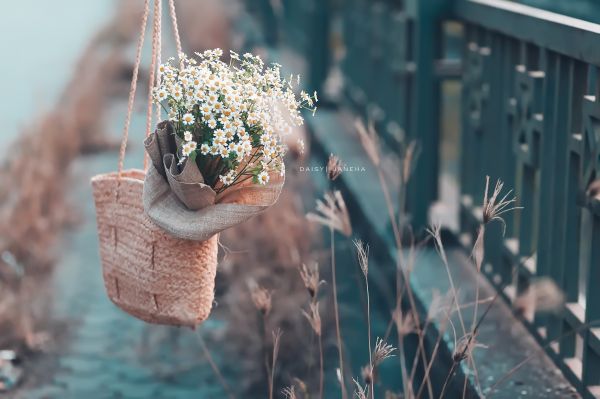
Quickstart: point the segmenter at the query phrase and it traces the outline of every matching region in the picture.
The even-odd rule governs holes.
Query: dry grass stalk
[[[253,280],[249,280],[248,285],[251,293],[251,297],[254,304],[256,308],[261,314],[264,317],[268,316],[271,310],[272,306],[272,292],[265,288],[260,286]]]
[[[402,312],[401,308],[399,309],[395,309],[392,315],[393,321],[395,322],[397,331],[404,337],[408,335],[413,333],[417,333],[418,331],[414,318],[413,314],[410,312]]]
[[[322,332],[321,329],[321,320],[319,312],[319,302],[311,302],[309,306],[310,313],[303,310],[301,310],[302,313],[309,322],[315,334],[320,337]]]
[[[223,376],[218,366],[214,361],[210,352],[203,338],[199,335],[199,340],[200,344],[203,354],[221,385],[227,394],[230,399],[235,399],[235,396]]]
[[[315,388],[319,383],[319,374],[306,373],[313,363],[318,364],[315,351],[306,349],[316,347],[316,336],[307,333],[307,320],[299,310],[306,302],[306,294],[310,286],[317,296],[322,288],[317,264],[307,261],[305,270],[310,281],[308,288],[299,276],[298,266],[305,260],[320,260],[327,255],[320,250],[319,235],[315,233],[319,226],[306,222],[304,205],[298,196],[298,192],[305,193],[307,202],[312,200],[308,175],[294,172],[296,159],[289,159],[286,187],[277,203],[270,211],[260,215],[235,229],[228,230],[222,235],[222,239],[230,249],[221,263],[217,281],[217,302],[221,305],[215,308],[213,317],[226,319],[227,323],[219,342],[229,356],[236,358],[243,377],[238,383],[236,390],[242,396],[248,396],[262,389],[267,379],[264,372],[267,366],[255,367],[264,362],[264,342],[263,317],[257,317],[256,308],[247,287],[247,280],[257,281],[268,289],[277,288],[271,295],[272,304],[266,326],[268,334],[279,326],[285,329],[285,335],[281,338],[278,364],[281,372],[275,374],[275,386],[289,386],[291,376],[300,377]],[[322,342],[328,342],[333,336],[333,318],[321,318]],[[319,313],[331,315],[331,301],[324,297],[319,299]],[[296,396],[305,397],[300,384],[296,382]],[[267,344],[270,352],[270,334]]]
[[[408,183],[412,175],[416,161],[417,153],[417,142],[413,140],[410,142],[405,151],[403,160],[402,161],[402,180],[405,186]]]
[[[509,190],[501,199],[500,197],[504,184],[501,180],[497,180],[494,190],[490,196],[489,193],[489,176],[486,176],[486,185],[483,206],[483,224],[487,224],[493,221],[499,221],[503,226],[503,232],[506,228],[506,224],[502,216],[504,214],[511,211],[523,208],[514,206],[517,198],[509,198],[513,190]]]
[[[339,232],[348,238],[352,233],[352,229],[349,214],[344,200],[340,192],[336,190],[331,193],[326,193],[324,196],[324,201],[317,200],[316,213],[308,213],[306,216],[308,220],[328,227],[331,229]]]
[[[253,303],[260,316],[259,331],[259,335],[262,339],[261,346],[263,352],[265,372],[269,382],[268,385],[269,398],[271,399],[273,395],[273,382],[274,374],[269,361],[269,346],[267,338],[267,330],[268,316],[272,308],[272,292],[258,285],[253,279],[248,281],[248,285]],[[275,346],[272,351],[275,355]],[[277,345],[279,345],[279,340],[277,340]],[[273,356],[273,361],[276,359]]]
[[[368,385],[364,386],[364,387],[355,379],[353,379],[354,385],[355,385],[354,396],[357,399],[367,399],[367,393]]]
[[[337,231],[348,237],[352,234],[352,228],[348,212],[344,200],[339,190],[332,193],[325,193],[325,202],[318,200],[316,210],[319,213],[308,213],[306,217],[310,221],[329,227],[330,233],[330,245],[331,267],[333,294],[334,313],[336,329],[340,374],[340,381],[343,399],[347,399],[347,394],[345,382],[343,350],[339,317],[339,309],[337,297],[337,286],[335,254],[335,236],[334,232]]]
[[[410,305],[410,310],[413,314],[417,330],[420,330],[420,323],[417,306],[410,285],[410,274],[414,252],[412,246],[408,258],[405,258],[403,246],[402,233],[405,226],[398,223],[404,223],[407,219],[404,214],[405,209],[406,187],[411,175],[410,172],[415,161],[416,144],[410,145],[407,151],[403,152],[404,157],[401,161],[402,168],[408,171],[401,173],[404,181],[400,189],[400,217],[396,218],[396,211],[384,173],[381,163],[381,158],[377,132],[371,122],[367,129],[362,122],[357,120],[355,124],[362,146],[376,169],[394,236],[397,254],[396,261],[397,276],[396,281],[397,301],[396,308],[400,309],[402,293],[406,294]],[[412,393],[411,383],[407,380],[408,374],[405,369],[405,357],[403,351],[403,335],[398,333],[400,358],[405,396],[409,398]],[[428,363],[423,342],[419,341],[417,352],[424,364]],[[427,381],[428,390],[431,398],[433,395],[433,390],[431,383]]]
[[[319,268],[317,263],[314,263],[313,266],[307,266],[306,264],[302,264],[299,270],[302,279],[311,299],[312,300],[317,298],[319,286],[324,283],[324,280],[320,280],[319,275]]]
[[[367,129],[362,123],[357,122],[356,127],[362,144],[369,158],[376,167],[391,221],[397,246],[399,267],[397,283],[398,301],[394,315],[399,337],[399,347],[401,366],[404,367],[403,341],[402,336],[415,331],[419,336],[419,346],[410,377],[404,371],[402,376],[405,389],[404,396],[408,398],[415,397],[411,389],[419,355],[427,369],[431,368],[433,360],[427,361],[423,343],[427,327],[432,319],[431,308],[424,327],[421,331],[419,318],[412,294],[408,276],[412,269],[401,267],[407,262],[403,255],[402,242],[402,228],[396,221],[394,208],[381,165],[381,158],[376,133],[371,123]],[[459,341],[465,344],[459,348],[455,361],[442,390],[442,397],[457,364],[467,358],[474,368],[474,360],[471,354],[473,349],[478,346],[475,339],[478,327],[483,318],[479,320],[477,309],[479,302],[479,286],[477,282],[473,322],[471,330],[467,332],[461,313],[462,306],[458,303],[454,304],[458,296],[449,267],[448,260],[441,241],[439,226],[433,228],[429,231],[434,240],[435,245],[446,269],[451,288],[451,294],[453,299],[451,308],[447,308],[448,322],[453,326],[449,316],[456,308],[462,328],[463,338]],[[483,209],[483,218],[473,250],[473,259],[479,272],[484,258],[484,249],[483,245],[485,229],[485,225],[493,221],[499,221],[505,226],[502,214],[518,208],[513,205],[516,199],[510,198],[511,191],[502,197],[501,193],[503,186],[502,182],[498,181],[493,192],[489,195],[489,176],[486,180],[486,186]],[[410,179],[417,147],[414,143],[410,143],[403,153],[402,164],[401,211],[403,211],[406,182]],[[402,291],[408,298],[411,306],[406,316],[402,315],[399,298]],[[433,396],[431,382],[425,378],[416,397],[420,396],[426,383],[429,391],[429,397]],[[434,313],[438,313],[440,309],[436,309]],[[488,313],[489,306],[484,315]],[[403,290],[401,280],[404,284]],[[492,299],[490,306],[494,303]]]
[[[364,277],[366,290],[367,302],[367,321],[368,341],[369,359],[369,363],[371,367],[371,374],[373,371],[372,346],[371,341],[371,326],[370,303],[370,298],[368,274],[369,266],[369,247],[360,240],[355,240],[354,242],[357,252],[359,263]],[[371,395],[371,399],[375,398],[374,397],[374,388],[373,379],[371,379],[371,387],[370,391]]]
[[[338,302],[337,287],[335,247],[335,242],[334,229],[330,227],[330,241],[331,263],[331,270],[333,286],[333,294],[334,312],[338,352],[339,362],[339,372],[342,395],[342,399],[347,399],[347,394],[345,381],[344,366],[343,345],[341,335],[341,330],[339,318],[339,307]]]
[[[271,369],[270,379],[269,394],[269,399],[273,399],[274,391],[274,382],[275,368],[279,352],[280,346],[280,340],[283,333],[280,329],[276,329],[278,330],[272,332],[273,342],[272,364]]]
[[[389,358],[394,356],[394,352],[397,350],[393,346],[388,344],[378,337],[376,341],[373,357],[372,364],[374,368],[380,365],[384,361]]]
[[[324,377],[324,355],[323,350],[322,327],[321,319],[319,310],[318,293],[318,287],[325,282],[319,279],[319,271],[318,264],[314,263],[313,267],[308,267],[303,263],[300,269],[300,273],[305,286],[309,294],[310,300],[309,308],[311,313],[301,310],[302,313],[309,322],[318,340],[319,360],[319,397],[323,399]]]
[[[355,127],[359,134],[359,138],[364,149],[374,166],[379,167],[381,162],[379,147],[379,142],[378,135],[374,128],[374,124],[370,123],[366,127],[361,120],[357,119],[355,122]]]
[[[452,311],[451,311],[457,298],[453,296],[452,299],[452,303],[446,308],[445,317],[440,321],[440,325],[438,335],[432,352],[430,361],[426,364],[424,376],[419,388],[413,398],[420,398],[422,395],[426,386],[426,382],[430,380],[430,373],[433,366],[434,366],[437,355],[442,342],[442,337],[446,330],[447,324],[452,326],[452,322],[450,318]],[[412,375],[410,381],[414,381],[414,375]],[[454,336],[456,336],[456,332],[454,329]]]
[[[369,364],[361,369],[361,373],[369,393],[371,399],[375,397],[374,391],[375,381],[376,381],[377,367],[383,363],[387,359],[393,356],[396,349],[391,345],[389,345],[382,339],[377,337],[374,352],[370,356],[370,360]]]
[[[341,174],[342,172],[343,166],[340,160],[336,155],[330,154],[327,165],[327,175],[329,180],[332,181],[336,180]]]
[[[296,393],[295,390],[295,386],[292,385],[292,386],[287,387],[282,390],[282,393],[286,399],[297,399]]]

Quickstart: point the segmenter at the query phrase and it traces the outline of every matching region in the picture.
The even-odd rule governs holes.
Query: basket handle
[[[137,45],[135,62],[134,67],[129,94],[127,112],[123,130],[123,134],[119,152],[118,169],[118,182],[120,182],[122,175],[131,119],[137,86],[142,52],[147,24],[150,8],[150,0],[145,0],[144,9],[139,37]],[[153,113],[152,106],[152,93],[155,78],[160,80],[160,75],[156,76],[157,68],[160,63],[162,12],[162,0],[154,0],[154,14],[152,36],[152,55],[149,76],[149,85],[147,102],[146,131],[146,138],[151,134]],[[174,0],[168,0],[169,10],[175,38],[176,48],[179,60],[183,61],[182,47],[179,32],[175,7]],[[144,170],[146,170],[148,165],[148,156],[145,152],[144,159]],[[160,115],[160,105],[157,105],[157,115]],[[119,184],[117,184],[117,193]]]

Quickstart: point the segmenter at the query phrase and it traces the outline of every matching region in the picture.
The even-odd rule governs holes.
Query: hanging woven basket
[[[95,176],[92,180],[93,191],[96,207],[100,251],[104,281],[108,296],[115,304],[128,313],[146,322],[182,326],[196,326],[208,317],[213,304],[218,247],[218,234],[205,241],[192,241],[175,238],[154,224],[145,214],[142,203],[144,172],[140,170],[123,171],[120,178],[118,172]]]
[[[92,180],[104,282],[109,298],[124,311],[146,322],[179,326],[197,326],[209,316],[213,304],[218,250],[219,232],[243,222],[273,205],[277,201],[284,182],[283,174],[271,172],[266,182],[258,185],[249,180],[218,194],[204,180],[202,173],[195,162],[173,162],[177,152],[176,140],[171,123],[167,121],[159,123],[155,132],[151,133],[153,108],[152,103],[152,90],[160,56],[161,0],[154,0],[154,16],[146,130],[144,170],[123,170],[124,161],[149,8],[150,0],[146,0],[129,96],[127,113],[116,172],[95,176]],[[177,27],[173,0],[169,4],[174,27]],[[182,54],[180,42],[175,28],[178,54]]]

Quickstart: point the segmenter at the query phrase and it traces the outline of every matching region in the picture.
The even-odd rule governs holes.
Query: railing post
[[[309,63],[308,67],[309,81],[309,89],[321,92],[328,73],[331,61],[330,34],[331,0],[314,0],[306,5],[310,7],[308,15],[311,20],[308,25],[311,29],[305,34],[310,38],[305,50]]]
[[[428,210],[431,203],[437,199],[438,191],[439,147],[439,135],[440,87],[434,68],[435,61],[441,57],[441,23],[448,10],[450,2],[442,0],[413,0],[407,2],[407,7],[413,8],[416,16],[415,27],[415,59],[416,69],[414,77],[414,85],[412,115],[412,123],[406,128],[409,138],[416,138],[420,143],[422,149],[414,175],[409,186],[409,209],[415,227],[419,228],[428,225]]]

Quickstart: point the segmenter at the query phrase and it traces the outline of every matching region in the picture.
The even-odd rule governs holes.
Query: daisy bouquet
[[[194,57],[181,56],[179,60],[170,59],[159,67],[159,80],[152,92],[153,101],[168,115],[168,119],[159,123],[156,131],[147,138],[145,145],[153,165],[146,173],[143,198],[145,211],[153,222],[176,237],[194,240],[205,240],[225,229],[240,223],[273,205],[277,200],[283,186],[285,170],[286,137],[294,126],[303,125],[302,109],[315,113],[317,97],[300,90],[299,96],[295,92],[299,85],[299,76],[282,77],[278,63],[266,66],[258,56],[231,52],[228,63],[222,60],[223,52],[219,49],[196,53]]]
[[[274,172],[282,176],[286,173],[283,158],[286,152],[284,136],[290,133],[292,127],[304,124],[301,109],[307,109],[315,113],[317,97],[316,91],[312,96],[303,91],[297,96],[294,92],[294,86],[299,86],[299,76],[290,76],[287,80],[281,77],[279,64],[265,66],[260,57],[248,53],[241,55],[231,51],[229,63],[222,61],[222,50],[216,49],[197,54],[195,59],[183,55],[176,66],[172,58],[159,67],[159,83],[153,92],[154,101],[161,106],[168,115],[177,144],[176,156],[178,165],[194,161],[201,173],[205,184],[213,188],[217,195],[236,185],[250,182],[265,186]]]

